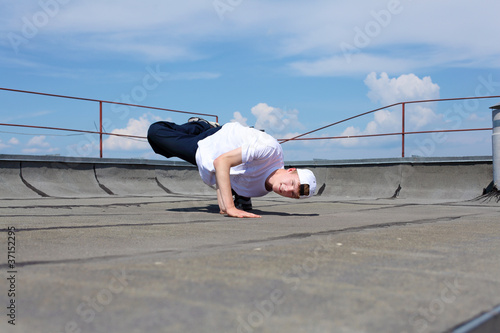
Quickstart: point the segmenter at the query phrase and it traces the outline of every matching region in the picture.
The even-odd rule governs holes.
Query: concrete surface
[[[73,186],[65,188],[41,181],[54,176],[53,171],[30,175],[29,181],[38,186],[37,190],[61,196],[43,197],[31,190],[25,198],[19,193],[9,198],[6,193],[0,201],[1,259],[0,303],[4,313],[0,322],[0,332],[330,332],[350,333],[371,332],[447,332],[500,305],[500,218],[500,205],[494,200],[464,200],[488,185],[488,161],[473,161],[432,164],[391,163],[376,167],[374,163],[353,167],[350,175],[346,166],[312,164],[326,185],[322,195],[309,200],[298,201],[273,195],[253,200],[255,210],[263,219],[231,219],[218,214],[217,199],[206,185],[201,194],[194,194],[199,184],[195,169],[180,165],[143,165],[146,182],[135,194],[107,192],[102,186],[111,191],[122,191],[126,187],[112,186],[117,181],[100,182],[126,168],[117,166],[105,176],[99,169],[110,165],[85,166],[86,160],[70,165],[52,160],[45,163],[58,163],[62,173],[82,173],[75,183],[85,184],[85,193],[73,193]],[[28,162],[3,160],[2,179],[25,187],[28,180],[16,180],[16,165]],[[9,268],[7,255],[8,227],[15,228],[15,268]],[[426,197],[425,193],[445,184],[459,192]],[[400,180],[406,181],[408,190],[395,199],[389,199]],[[7,307],[11,299],[15,299],[15,326],[8,324]],[[476,332],[500,332],[500,320],[490,320],[488,327]],[[126,172],[126,182],[143,173]],[[458,183],[449,182],[459,172],[465,175]],[[147,196],[146,186],[159,193]],[[339,188],[351,194],[342,198]],[[16,296],[8,296],[13,287]]]

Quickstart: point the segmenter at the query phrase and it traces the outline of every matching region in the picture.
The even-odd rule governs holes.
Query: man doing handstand
[[[148,141],[155,152],[168,158],[177,157],[197,166],[202,179],[206,184],[212,186],[216,184],[217,198],[221,214],[226,214],[231,217],[242,217],[257,218],[261,216],[237,208],[233,201],[233,191],[238,195],[251,198],[263,196],[272,191],[282,196],[299,199],[314,196],[316,189],[316,180],[314,174],[308,169],[284,169],[283,151],[277,140],[268,134],[253,128],[245,127],[238,123],[228,123],[223,126],[195,117],[184,124],[180,125],[162,120],[151,125],[148,132]]]

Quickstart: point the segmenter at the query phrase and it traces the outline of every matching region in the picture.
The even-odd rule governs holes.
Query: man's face
[[[299,187],[300,183],[298,175],[295,168],[286,169],[286,173],[281,174],[276,181],[273,186],[273,191],[278,194],[285,197],[294,198],[299,198]]]

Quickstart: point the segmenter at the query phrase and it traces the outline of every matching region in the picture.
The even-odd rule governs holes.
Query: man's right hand
[[[261,216],[248,212],[241,210],[238,209],[234,207],[233,208],[229,208],[226,212],[223,212],[221,209],[221,214],[226,214],[230,217],[241,218],[261,218]]]

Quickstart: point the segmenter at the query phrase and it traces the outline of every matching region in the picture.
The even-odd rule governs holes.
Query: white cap
[[[308,184],[309,186],[309,194],[307,195],[300,195],[300,199],[311,197],[315,194],[316,190],[316,179],[312,171],[311,171],[307,169],[297,169],[298,177],[299,175],[299,180],[301,185]]]

